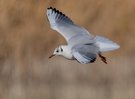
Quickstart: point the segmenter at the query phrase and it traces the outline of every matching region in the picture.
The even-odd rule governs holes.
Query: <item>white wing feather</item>
[[[67,42],[71,41],[72,37],[73,37],[75,38],[76,36],[76,40],[82,38],[84,36],[83,40],[81,41],[84,42],[82,41],[87,42],[85,41],[89,42],[88,38],[89,39],[93,38],[93,37],[87,30],[82,27],[75,25],[72,20],[65,15],[61,12],[57,10],[54,8],[51,7],[47,9],[47,16],[50,23],[52,29],[53,29],[60,33],[65,38]],[[84,37],[88,36],[87,37],[87,38]]]

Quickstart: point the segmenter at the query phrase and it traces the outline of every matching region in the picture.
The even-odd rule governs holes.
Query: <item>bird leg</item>
[[[107,62],[106,57],[102,56],[100,52],[99,54],[98,54],[102,61],[106,64],[107,64]]]

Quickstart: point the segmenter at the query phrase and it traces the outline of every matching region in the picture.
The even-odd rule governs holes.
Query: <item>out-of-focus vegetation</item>
[[[135,57],[135,38],[135,1],[133,0],[67,0],[0,0],[0,99],[135,99]],[[46,9],[51,6],[55,7],[70,17],[75,23],[79,24],[89,30],[92,34],[97,35],[101,35],[107,37],[120,44],[121,48],[116,51],[104,53],[108,60],[108,65],[102,63],[99,58],[95,63],[91,64],[85,65],[80,64],[75,61],[67,60],[61,57],[55,57],[50,60],[49,61],[48,57],[59,44],[66,44],[66,43],[62,36],[57,33],[51,29],[47,20],[46,13]]]

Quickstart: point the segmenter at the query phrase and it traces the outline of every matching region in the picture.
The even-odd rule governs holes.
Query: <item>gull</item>
[[[102,52],[103,52],[115,50],[119,48],[120,46],[112,41],[104,37],[100,36],[94,36],[91,34],[84,28],[80,26],[75,24],[70,18],[55,8],[50,7],[48,8],[47,9],[47,15],[50,25],[52,29],[57,31],[58,32],[64,37],[67,42],[67,45],[61,45],[56,48],[55,49],[53,53],[49,58],[50,58],[57,55],[62,56],[63,56],[68,59],[72,60],[76,60],[80,63],[83,64],[94,63],[98,55],[104,63],[107,64],[106,56],[105,58],[102,54]]]

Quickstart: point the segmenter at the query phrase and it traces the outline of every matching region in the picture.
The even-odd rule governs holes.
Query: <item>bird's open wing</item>
[[[84,36],[85,37],[87,37],[87,38],[85,38],[81,41],[83,42],[85,39],[85,42],[88,37],[88,39],[92,38],[94,37],[90,34],[89,33],[87,30],[82,27],[75,25],[73,21],[68,17],[66,15],[59,11],[54,8],[51,7],[47,9],[47,16],[51,26],[51,28],[55,30],[61,34],[65,38],[67,42],[71,41],[72,38],[77,37],[75,38],[80,37],[78,38],[82,37],[81,38]]]
[[[98,52],[98,48],[96,46],[89,44],[91,45],[75,45],[77,46],[73,47],[72,52],[73,55],[76,60],[83,64],[91,63],[95,61],[96,60],[96,56]]]

